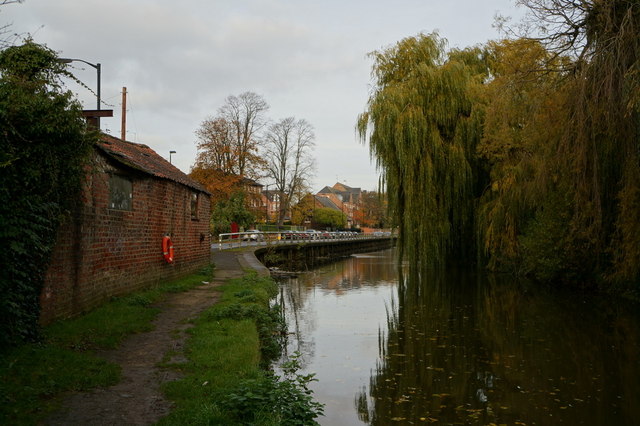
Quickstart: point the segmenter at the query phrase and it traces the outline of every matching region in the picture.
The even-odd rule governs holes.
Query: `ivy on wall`
[[[0,224],[0,245],[5,250],[0,260],[0,347],[7,347],[20,341],[37,339],[38,334],[39,298],[45,273],[56,238],[56,231],[63,220],[69,217],[79,199],[79,195],[92,147],[98,132],[88,131],[81,113],[82,108],[70,92],[63,89],[61,76],[73,77],[57,59],[55,51],[26,39],[23,45],[8,47],[0,52]]]

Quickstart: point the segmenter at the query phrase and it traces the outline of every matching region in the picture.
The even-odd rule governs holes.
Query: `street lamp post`
[[[269,215],[269,184],[266,184],[265,201],[265,225],[269,224],[268,223]]]
[[[101,109],[101,64],[99,63],[94,64],[81,59],[69,58],[58,58],[58,62],[62,63],[81,62],[86,64],[96,69],[97,73],[97,89],[96,93],[97,97],[97,110],[100,111]],[[97,120],[98,129],[100,129],[100,118],[98,115]]]

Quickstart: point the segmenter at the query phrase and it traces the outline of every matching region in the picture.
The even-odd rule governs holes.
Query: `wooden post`
[[[123,87],[122,94],[122,104],[121,125],[121,138],[123,141],[126,140],[126,97],[127,91],[126,87]]]

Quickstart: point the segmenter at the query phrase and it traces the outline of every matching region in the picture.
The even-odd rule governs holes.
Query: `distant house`
[[[316,197],[327,198],[335,208],[341,211],[346,215],[348,227],[360,227],[355,213],[360,206],[362,190],[359,188],[353,188],[338,182],[332,187],[326,186],[316,194]]]
[[[262,192],[263,185],[250,178],[244,177],[241,180],[241,185],[246,194],[246,199],[245,201],[249,210],[257,217],[265,216],[264,206],[261,192]]]
[[[113,296],[122,295],[157,283],[189,274],[209,264],[210,260],[210,240],[209,233],[210,195],[203,186],[191,179],[147,146],[121,140],[104,134],[95,149],[94,161],[88,174],[80,206],[59,230],[57,242],[46,276],[41,296],[41,323],[48,323],[56,319],[72,316],[92,308]],[[163,253],[163,239],[169,236],[175,250],[173,262],[168,262]]]
[[[262,193],[262,208],[264,209],[266,217],[266,222],[277,221],[280,210],[280,192],[275,190],[263,190]],[[288,216],[290,217],[290,213]]]

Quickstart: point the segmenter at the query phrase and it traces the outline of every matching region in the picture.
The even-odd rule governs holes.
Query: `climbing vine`
[[[61,77],[69,74],[51,49],[27,39],[23,45],[8,47],[0,52],[0,223],[0,244],[6,251],[0,260],[0,348],[20,341],[36,339],[38,333],[39,299],[44,277],[60,223],[73,211],[78,200],[87,162],[96,133],[88,131],[81,114],[81,107],[69,91],[63,89]]]

